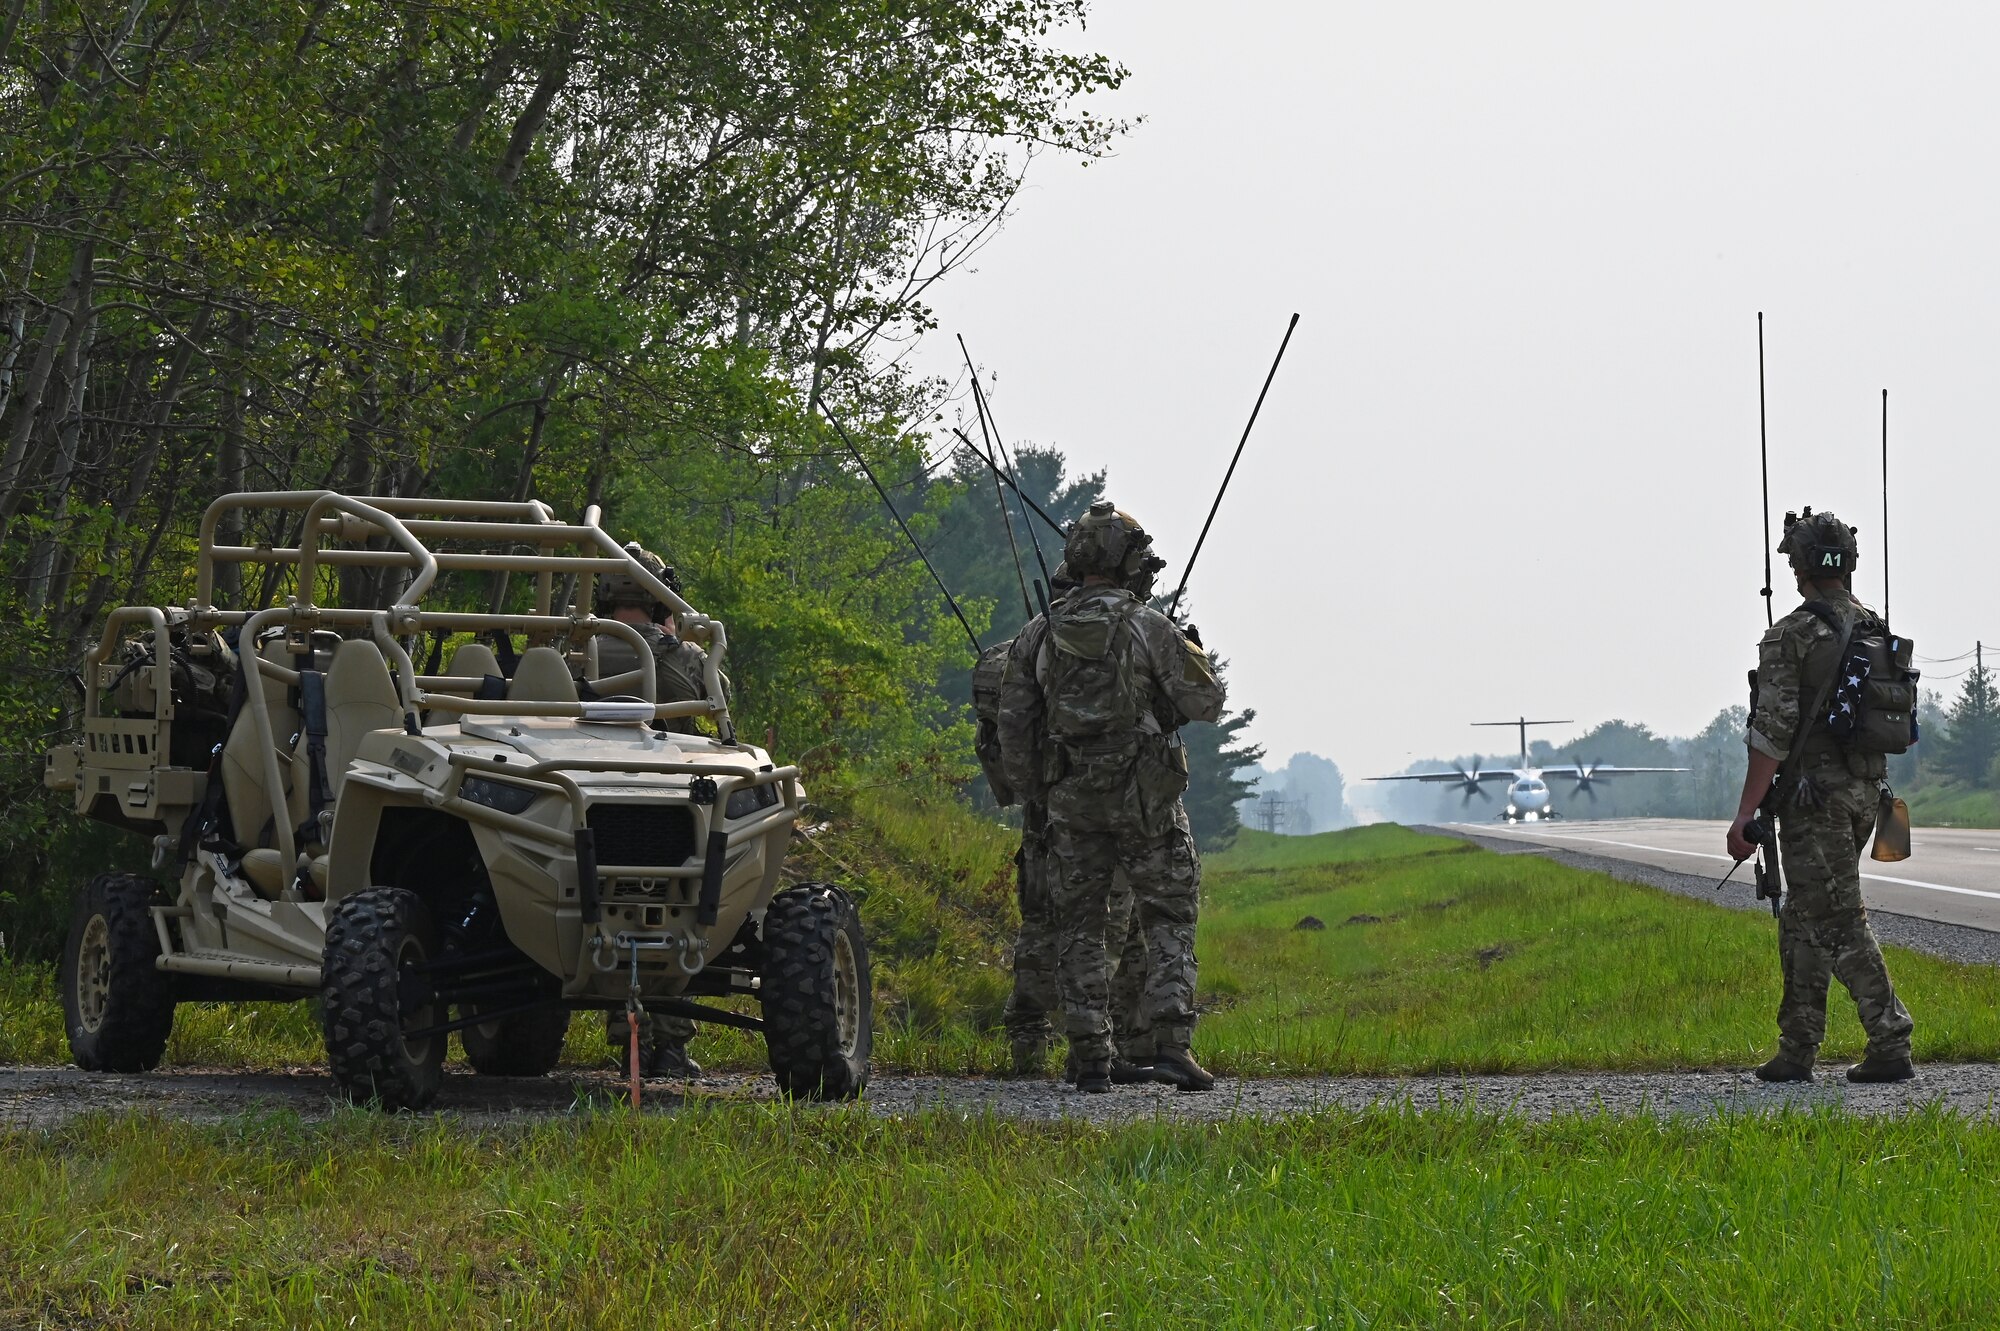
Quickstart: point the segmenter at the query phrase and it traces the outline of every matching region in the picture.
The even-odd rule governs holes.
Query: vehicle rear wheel
[[[459,1037],[466,1056],[476,1073],[489,1076],[540,1077],[555,1069],[562,1053],[571,1014],[565,1006],[553,1005],[461,1029]],[[470,1018],[478,1014],[478,1005],[463,1004],[460,1010],[462,1018]]]
[[[762,925],[765,961],[760,992],[769,1060],[780,1090],[787,1095],[824,1100],[857,1098],[867,1083],[872,1037],[872,997],[868,957],[858,913],[851,898],[837,886],[822,883],[801,885],[772,897]]]
[[[415,893],[399,888],[370,888],[340,900],[329,918],[323,964],[322,1022],[334,1082],[352,1099],[377,1101],[386,1110],[422,1109],[438,1091],[447,1037],[439,1034],[412,1040],[407,1033],[442,1024],[442,1014],[427,967],[436,950],[436,933],[427,907]]]
[[[93,878],[79,898],[67,938],[59,979],[70,1047],[76,1066],[89,1071],[136,1073],[152,1070],[161,1061],[174,1021],[175,996],[172,977],[156,969],[161,946],[150,909],[159,900],[157,884],[146,878],[127,874],[106,874]]]

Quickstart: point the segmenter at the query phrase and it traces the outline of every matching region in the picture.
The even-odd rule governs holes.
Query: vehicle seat
[[[287,816],[295,823],[304,815],[294,776],[290,744],[301,727],[299,713],[289,702],[287,686],[279,679],[259,673],[251,685],[261,688],[268,705],[272,738],[280,759],[278,766],[285,788],[274,796],[267,788],[255,721],[248,703],[241,709],[224,744],[221,775],[224,795],[237,842],[252,854],[246,856],[245,869],[259,890],[273,896],[282,888],[282,870],[275,850],[251,863],[257,849],[269,849],[275,841],[276,817]],[[266,641],[257,649],[264,661],[289,667],[291,663],[281,636]]]
[[[561,653],[545,646],[530,648],[522,654],[507,695],[509,701],[547,702],[579,704],[579,694],[567,663]]]
[[[334,654],[325,681],[327,720],[326,763],[326,788],[329,798],[336,800],[348,768],[358,752],[362,738],[375,730],[401,730],[401,702],[380,649],[371,640],[357,639],[342,642]]]
[[[484,644],[476,641],[468,641],[454,649],[443,673],[445,678],[468,681],[469,686],[459,690],[472,697],[498,699],[506,697],[506,680],[494,652]]]
[[[618,693],[640,696],[643,685],[638,682],[635,673],[640,667],[640,659],[632,647],[621,638],[610,634],[602,634],[595,638],[597,645],[597,676],[591,683],[600,696],[608,697]],[[622,675],[632,677],[622,684],[617,682]],[[645,663],[648,669],[652,669],[652,662],[649,658]]]

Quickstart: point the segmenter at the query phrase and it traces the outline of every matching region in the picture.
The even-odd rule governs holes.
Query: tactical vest
[[[1822,718],[1826,731],[1845,751],[1862,754],[1894,755],[1904,753],[1918,741],[1916,713],[1919,672],[1913,668],[1913,641],[1896,635],[1880,617],[1866,612],[1854,621],[1851,636],[1835,610],[1821,601],[1804,606],[1848,642]],[[1825,686],[1823,678],[1801,681],[1817,688]]]
[[[974,741],[975,753],[997,804],[1004,808],[1015,802],[1015,794],[1003,775],[998,728],[1000,691],[1013,641],[1009,640],[985,649],[981,654],[972,672],[971,689],[976,725]]]
[[[1080,595],[1051,609],[1047,642],[1049,669],[1044,685],[1047,733],[1059,743],[1085,748],[1106,747],[1130,742],[1152,714],[1150,690],[1142,672],[1136,666],[1131,619],[1142,606],[1133,598]]]

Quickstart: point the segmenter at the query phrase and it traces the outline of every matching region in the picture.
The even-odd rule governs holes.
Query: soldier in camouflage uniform
[[[1013,1074],[1032,1077],[1042,1071],[1054,1032],[1050,1016],[1060,1017],[1061,1005],[1057,980],[1058,943],[1054,903],[1056,869],[1049,852],[1045,803],[1019,800],[1002,770],[998,730],[999,691],[1013,642],[1029,638],[1025,653],[1037,651],[1046,628],[1045,616],[1035,615],[1015,638],[986,649],[974,669],[972,694],[976,721],[975,750],[995,799],[1002,808],[1021,802],[1023,839],[1015,858],[1020,923],[1013,952],[1013,987],[1002,1018],[1009,1038]],[[1113,983],[1114,1082],[1132,1083],[1150,1080],[1151,1039],[1141,1043],[1128,1033],[1138,1018],[1145,969],[1143,941],[1135,929],[1129,884],[1122,872],[1115,876],[1107,916],[1107,947],[1120,956]],[[1059,566],[1050,579],[1058,602],[1077,586],[1065,566]],[[1135,595],[1151,595],[1150,573],[1142,589],[1134,587]],[[1072,1056],[1067,1077],[1074,1082],[1077,1068]]]
[[[706,655],[698,645],[680,639],[675,614],[649,590],[628,574],[614,573],[600,578],[594,598],[597,614],[632,625],[647,643],[654,665],[658,703],[694,701],[707,697],[704,679]],[[690,1018],[648,1014],[641,1035],[641,1072],[648,1077],[699,1078],[702,1070],[686,1049],[698,1028]],[[621,673],[635,667],[628,644],[606,636],[599,643],[599,668],[602,675]],[[675,570],[655,555],[632,542],[626,551],[677,594],[681,588]],[[629,1028],[623,1011],[607,1013],[606,1039],[622,1058],[629,1045]],[[653,723],[673,733],[698,734],[696,719],[685,717]]]
[[[1140,1016],[1155,1036],[1154,1078],[1190,1090],[1206,1090],[1214,1081],[1192,1057],[1198,862],[1180,797],[1187,784],[1186,760],[1176,732],[1186,720],[1214,721],[1221,713],[1225,693],[1200,645],[1126,588],[1162,566],[1138,522],[1101,500],[1075,526],[1065,546],[1065,561],[1083,586],[1056,607],[1038,643],[1016,638],[1001,686],[998,729],[1006,780],[1021,797],[1047,799],[1050,849],[1057,863],[1058,985],[1071,1045],[1079,1063],[1078,1088],[1094,1092],[1110,1089],[1112,1054],[1111,979],[1105,935],[1113,878],[1121,867],[1130,883],[1148,965]]]
[[[1840,667],[1841,641],[1857,623],[1876,623],[1878,618],[1851,593],[1851,580],[1857,549],[1853,531],[1831,514],[1805,510],[1805,519],[1788,526],[1778,550],[1788,556],[1807,604],[1778,621],[1760,641],[1755,704],[1748,731],[1749,765],[1738,813],[1727,834],[1728,853],[1740,862],[1754,852],[1744,828],[1767,798],[1776,812],[1781,869],[1787,887],[1778,924],[1783,987],[1778,1016],[1780,1048],[1755,1074],[1765,1081],[1810,1081],[1824,1030],[1830,976],[1837,976],[1852,995],[1868,1039],[1866,1057],[1846,1074],[1854,1082],[1900,1081],[1915,1076],[1910,1055],[1913,1020],[1898,999],[1861,901],[1859,857],[1873,830],[1886,761],[1882,754],[1845,750],[1820,715],[1801,715],[1830,694],[1829,683]],[[1840,634],[1809,606],[1816,604],[1844,626]]]

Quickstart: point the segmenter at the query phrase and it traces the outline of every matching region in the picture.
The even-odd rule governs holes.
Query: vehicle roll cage
[[[291,642],[309,642],[313,629],[365,629],[390,663],[406,730],[417,734],[423,713],[590,718],[592,703],[466,697],[464,680],[419,674],[402,640],[421,632],[523,632],[529,639],[581,650],[594,673],[599,637],[616,637],[636,653],[637,667],[598,681],[606,692],[630,693],[651,705],[654,719],[711,716],[723,743],[735,745],[735,734],[722,681],[728,634],[722,621],[700,613],[602,529],[600,509],[591,505],[580,523],[560,523],[545,503],[345,495],[329,490],[233,493],[214,500],[200,522],[197,594],[184,611],[194,632],[239,627],[237,658],[272,790],[284,788],[263,678],[297,687],[300,672],[264,658],[257,645],[263,632],[282,626]],[[597,577],[616,571],[635,580],[675,613],[682,635],[707,640],[702,700],[660,704],[647,643],[633,625],[575,610],[591,604]],[[173,718],[168,617],[156,606],[130,606],[113,610],[88,658],[87,678],[97,683],[129,624],[151,630],[156,703],[144,745],[164,752],[166,724]],[[534,573],[535,612],[518,614],[424,610],[420,604],[442,572],[454,570]],[[413,577],[384,609],[326,607],[314,602],[318,568],[354,566],[413,570]],[[285,604],[255,610],[218,608],[213,602],[217,567],[232,564],[296,566],[295,592]],[[221,517],[234,512],[303,512],[295,546],[218,544]],[[121,722],[102,716],[102,690],[86,689],[86,730],[119,729]],[[564,609],[554,606],[558,576],[578,576],[576,601]],[[533,547],[534,552],[430,548],[443,542]]]

